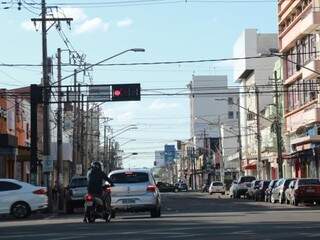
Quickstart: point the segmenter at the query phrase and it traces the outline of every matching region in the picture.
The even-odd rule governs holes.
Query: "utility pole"
[[[220,178],[222,183],[224,183],[224,161],[223,144],[223,135],[222,131],[223,125],[221,124],[220,117],[219,118],[218,122],[219,132],[219,146],[221,162],[220,167]]]
[[[242,166],[242,146],[241,131],[241,127],[240,110],[240,96],[238,99],[238,117],[237,115],[238,119],[238,139],[239,155],[239,176],[242,176],[243,175]]]
[[[74,78],[73,95],[73,99],[71,100],[74,100],[73,109],[73,164],[72,175],[74,175],[76,174],[77,158],[77,122],[77,109],[76,111],[77,106],[76,102],[77,96],[77,72],[75,68],[74,70]]]
[[[59,47],[57,50],[57,68],[58,88],[58,96],[57,117],[57,177],[56,181],[58,190],[58,205],[59,209],[62,209],[62,198],[63,178],[63,145],[62,124],[62,105],[61,100],[62,102],[61,85],[61,50]]]
[[[104,138],[103,142],[104,140],[103,149],[103,159],[104,167],[105,169],[104,168],[105,172],[107,168],[106,153],[106,142],[107,138],[106,135],[107,131],[107,127],[108,126],[104,125],[104,135],[103,140]]]
[[[257,86],[255,86],[256,110],[257,111],[256,113],[257,137],[257,175],[260,180],[261,178],[261,133],[260,118],[260,114],[259,91]]]
[[[86,104],[85,125],[85,145],[84,143],[85,150],[85,154],[84,165],[85,171],[87,171],[89,155],[88,152],[89,154],[89,148],[88,143],[89,137],[88,139],[89,123],[89,102],[86,103]]]
[[[80,151],[81,145],[81,109],[81,86],[82,85],[78,84],[77,93],[77,104],[78,102],[77,111],[77,122],[76,120],[77,126],[77,136],[76,141],[77,145],[77,162],[78,166],[81,166],[81,172],[80,170],[78,174],[82,174],[83,172],[81,158],[81,149]]]
[[[43,77],[42,75],[43,92],[44,90],[43,96],[44,100],[43,105],[43,160],[48,162],[52,160],[50,160],[50,145],[51,141],[50,136],[50,119],[49,112],[50,90],[50,85],[48,73],[47,45],[47,28],[46,21],[47,21],[46,17],[47,11],[46,4],[45,0],[42,0],[41,2],[42,14],[41,12],[42,32],[42,69]],[[48,210],[52,212],[52,194],[50,180],[50,172],[46,172],[46,181],[48,193]]]
[[[279,175],[279,179],[283,177],[283,172],[282,165],[283,161],[282,156],[282,145],[281,126],[280,118],[279,105],[279,99],[278,84],[277,71],[274,71],[275,90],[275,98],[276,112],[276,116],[275,120],[276,128],[277,148],[277,159]]]
[[[48,67],[47,44],[47,21],[66,21],[69,23],[73,18],[47,18],[47,9],[45,0],[41,0],[41,18],[32,18],[31,20],[35,22],[41,22],[42,36],[42,74],[43,96],[43,162],[47,164],[52,163],[52,159],[50,159],[50,146],[51,142],[50,133],[50,118],[49,113],[50,91],[50,85],[48,73],[49,71]],[[52,202],[50,178],[51,175],[49,171],[46,174],[46,181],[48,192],[48,210],[51,211],[52,209]]]
[[[85,95],[81,94],[81,118],[80,123],[81,121],[80,128],[80,156],[82,168],[82,175],[85,175],[86,171],[86,169],[84,159],[84,148],[86,144],[85,145],[84,138],[84,96]]]

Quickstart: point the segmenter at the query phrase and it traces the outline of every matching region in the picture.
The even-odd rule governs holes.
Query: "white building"
[[[256,89],[263,93],[258,93],[259,105],[259,110],[262,111],[268,104],[272,103],[272,93],[264,94],[263,91],[272,90],[271,81],[268,79],[273,76],[274,65],[277,59],[273,57],[261,58],[249,58],[252,57],[258,57],[262,54],[268,53],[270,48],[277,48],[277,34],[262,33],[258,33],[256,29],[246,29],[240,35],[234,46],[233,55],[234,58],[248,58],[235,61],[234,66],[234,78],[235,82],[240,84],[240,121],[242,149],[243,163],[242,165],[248,174],[256,174],[257,148],[257,121],[256,116],[257,110],[257,106],[256,102],[257,98]],[[260,117],[261,124],[261,128],[263,128],[264,122]]]
[[[194,76],[189,86],[191,93],[190,97],[191,119],[191,137],[198,153],[207,153],[207,159],[205,156],[204,164],[207,171],[216,171],[215,173],[209,173],[217,176],[217,170],[220,175],[220,168],[223,165],[227,166],[227,163],[223,164],[221,155],[220,144],[220,140],[222,135],[223,155],[223,159],[227,159],[226,156],[236,153],[238,150],[238,144],[237,140],[238,132],[238,107],[236,104],[238,101],[238,94],[237,90],[228,87],[228,80],[226,75],[217,76]],[[202,178],[206,178],[204,175]]]

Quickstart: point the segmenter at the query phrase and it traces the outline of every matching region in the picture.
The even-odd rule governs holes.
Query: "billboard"
[[[176,156],[176,152],[175,145],[165,145],[164,150],[164,155],[165,161],[167,164],[173,162]]]

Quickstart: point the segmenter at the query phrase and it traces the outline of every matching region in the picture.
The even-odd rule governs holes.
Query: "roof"
[[[117,173],[132,172],[139,172],[150,173],[151,171],[150,169],[136,168],[129,168],[127,169],[123,169],[117,170],[110,172],[110,174],[113,173],[111,174]]]

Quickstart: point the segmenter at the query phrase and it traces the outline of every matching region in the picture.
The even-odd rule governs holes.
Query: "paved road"
[[[274,239],[320,239],[320,207],[302,206],[298,207],[276,204],[260,203],[244,200],[234,200],[223,197],[197,193],[170,193],[162,195],[163,201],[163,216],[159,219],[152,219],[146,214],[122,214],[108,224],[101,221],[94,224],[85,224],[81,222],[82,218],[80,214],[57,216],[36,216],[32,219],[21,221],[10,219],[0,219],[0,240],[15,240],[19,239],[28,240],[36,240],[40,239],[51,240],[89,239],[116,239],[135,240],[148,239],[152,240],[159,239],[242,239],[257,239],[261,240]]]

